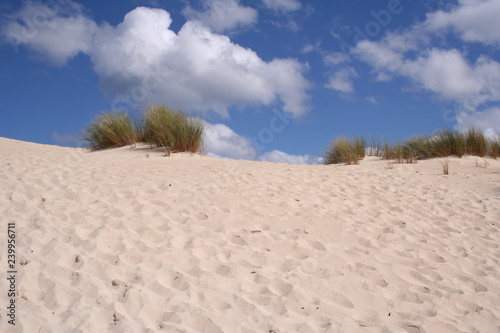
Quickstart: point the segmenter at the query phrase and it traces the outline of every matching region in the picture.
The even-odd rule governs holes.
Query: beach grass
[[[464,132],[456,130],[446,129],[437,131],[434,135],[420,136],[415,136],[403,142],[392,144],[386,142],[382,144],[378,141],[373,141],[372,146],[368,148],[369,154],[381,157],[382,159],[392,160],[396,163],[417,163],[418,160],[455,156],[460,158],[466,155],[482,157],[489,156],[496,159],[500,156],[500,138],[488,139],[483,132],[475,128],[471,128]],[[364,139],[355,139],[351,141],[343,136],[338,136],[331,144],[325,155],[325,160],[326,164],[335,164],[339,163],[356,164],[365,156],[361,152],[361,147],[366,145]]]
[[[470,128],[465,135],[466,147],[466,154],[468,155],[482,157],[486,156],[487,152],[487,144],[488,146],[487,140],[483,132],[474,128]]]
[[[489,140],[488,149],[488,155],[495,159],[499,158],[500,156],[500,138],[495,138],[497,139],[493,139]]]
[[[119,147],[139,142],[148,142],[164,149],[167,156],[172,152],[199,152],[202,148],[204,128],[203,122],[199,119],[187,116],[183,111],[176,111],[165,105],[149,105],[143,113],[143,117],[139,120],[132,121],[131,117],[123,111],[104,112],[96,117],[95,121],[91,122],[84,130],[83,139],[87,142],[88,146],[91,150],[97,150],[115,147]]]
[[[330,143],[330,146],[327,150],[325,154],[325,164],[333,164],[344,163],[350,165],[354,165],[359,163],[359,160],[365,158],[365,140],[362,138],[358,138],[351,140],[343,136],[339,136]]]
[[[87,142],[90,149],[93,150],[97,150],[128,145],[136,142],[136,131],[129,115],[122,111],[116,111],[112,112],[104,112],[96,117],[94,121],[90,123],[84,131],[83,140]]]
[[[155,144],[160,147],[163,147],[166,151],[179,152],[197,152],[201,149],[204,129],[204,126],[201,120],[192,117],[188,117],[184,112],[175,110],[165,105],[151,105],[146,108],[143,117],[143,126],[144,140]]]

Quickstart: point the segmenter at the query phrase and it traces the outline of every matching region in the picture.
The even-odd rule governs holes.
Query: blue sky
[[[368,139],[403,140],[413,135],[430,134],[441,128],[479,127],[491,136],[500,133],[500,0],[421,1],[415,0],[354,1],[340,0],[311,1],[299,0],[144,0],[102,1],[52,0],[47,1],[3,1],[0,5],[0,95],[2,102],[0,125],[0,136],[41,143],[78,146],[77,139],[84,127],[100,112],[120,108],[138,117],[147,103],[165,103],[197,115],[206,121],[205,150],[211,156],[295,163],[315,163],[333,138],[341,134],[351,137],[361,135]]]

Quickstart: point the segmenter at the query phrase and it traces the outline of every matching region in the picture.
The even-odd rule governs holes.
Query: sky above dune
[[[431,134],[438,129],[478,127],[491,136],[500,133],[500,0],[421,1],[417,0],[358,1],[336,0],[315,1],[295,0],[159,0],[87,1],[52,0],[48,1],[4,1],[0,3],[0,95],[1,101],[0,136],[41,143],[81,147],[80,132],[101,111],[120,109],[138,117],[148,103],[164,103],[202,118],[206,122],[205,149],[207,154],[220,157],[292,163],[318,163],[330,140],[341,134],[350,137],[363,136],[367,139],[398,141],[414,135]]]

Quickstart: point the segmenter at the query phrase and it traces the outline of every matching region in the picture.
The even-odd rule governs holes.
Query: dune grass
[[[153,143],[173,152],[196,152],[201,149],[204,129],[204,126],[201,120],[194,118],[187,117],[182,111],[176,111],[164,105],[150,105],[145,111],[143,116],[144,136],[145,141]]]
[[[87,142],[90,149],[95,150],[124,146],[136,142],[136,131],[128,114],[122,111],[116,111],[114,112],[104,112],[96,117],[94,121],[90,123],[84,131],[83,140]]]
[[[500,156],[500,138],[496,138],[489,141],[488,146],[488,155],[495,159],[499,158]]]
[[[149,142],[165,149],[166,155],[172,152],[197,152],[201,150],[203,137],[204,127],[203,122],[199,119],[188,117],[181,111],[176,111],[164,105],[151,105],[146,108],[142,118],[138,121],[133,122],[128,114],[122,111],[110,112],[105,112],[98,116],[94,122],[90,123],[84,131],[84,140],[87,141],[89,148],[93,150],[124,146],[138,142]]]
[[[350,165],[354,165],[359,163],[359,160],[365,158],[365,140],[362,138],[357,138],[351,141],[347,138],[343,136],[340,136],[331,142],[329,149],[325,152],[325,164],[333,164],[344,163]]]
[[[466,152],[467,155],[482,157],[486,156],[487,152],[487,144],[488,146],[487,140],[483,132],[473,128],[472,128],[467,131],[465,136]]]
[[[390,143],[380,144],[380,141],[373,141],[372,146],[368,149],[370,154],[381,157],[384,159],[393,160],[397,163],[415,163],[419,160],[435,158],[442,158],[450,156],[455,156],[460,158],[466,155],[482,157],[489,156],[496,159],[500,156],[500,139],[487,139],[482,131],[472,128],[464,132],[448,129],[438,131],[435,135],[427,136],[415,136],[403,142],[391,145]],[[357,164],[359,160],[363,158],[365,154],[354,154],[356,144],[356,140],[350,141],[346,138],[341,136],[334,140],[326,154],[325,160],[327,164],[343,163],[352,164]],[[365,146],[364,140],[360,138],[359,147]]]
[[[456,131],[448,129],[439,131],[432,136],[415,137],[393,147],[388,147],[389,151],[385,153],[385,157],[396,160],[400,163],[426,159],[447,157],[450,156],[455,156],[460,158],[466,155],[484,157],[489,153],[493,157],[496,150],[495,141],[488,142],[482,131],[472,128],[465,132]]]

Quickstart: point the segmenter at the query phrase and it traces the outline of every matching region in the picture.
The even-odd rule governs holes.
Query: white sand
[[[385,170],[386,162],[369,157],[358,166],[305,166],[216,159],[199,155],[177,154],[170,157],[149,150],[124,148],[91,153],[84,150],[42,145],[0,138],[0,254],[1,332],[281,332],[500,332],[500,160],[487,159],[488,168],[476,167],[474,158],[450,158],[450,176],[443,176],[439,160],[420,161],[415,165],[395,165],[393,170]],[[8,222],[15,222],[17,234],[17,315],[15,328],[6,324],[7,263],[6,232]]]

